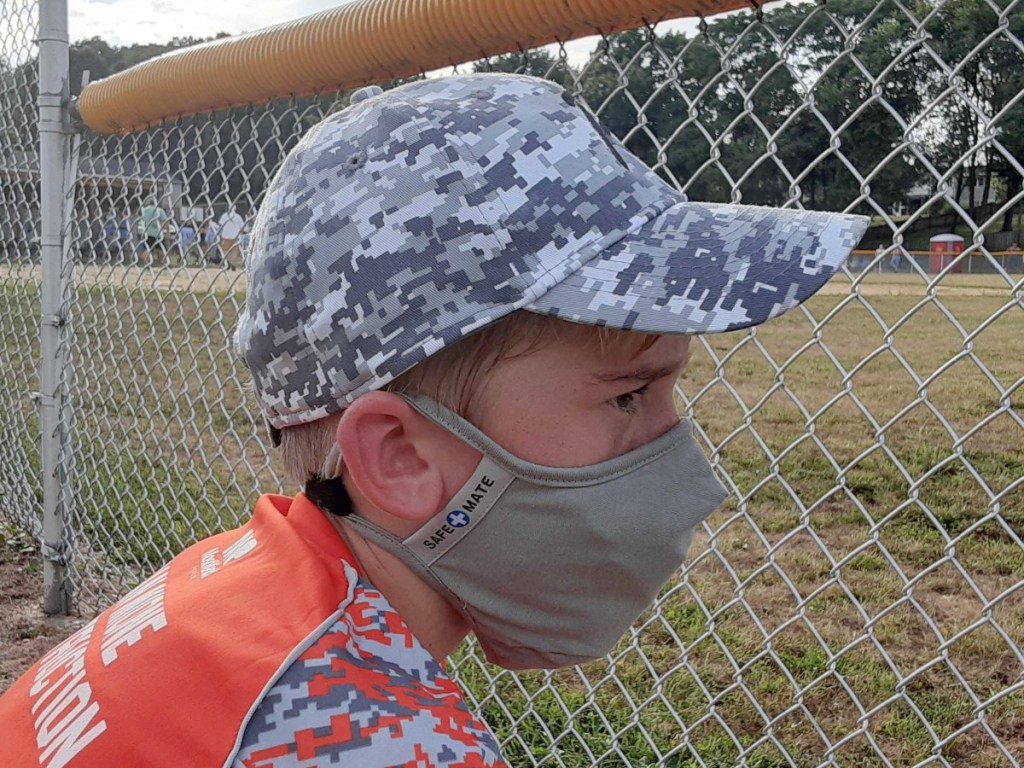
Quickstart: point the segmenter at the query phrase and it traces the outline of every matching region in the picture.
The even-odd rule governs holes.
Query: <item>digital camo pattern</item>
[[[591,260],[525,309],[552,314],[564,319],[657,333],[702,333],[731,331],[758,324],[799,305],[817,291],[834,273],[863,236],[868,218],[795,209],[781,216],[778,209],[727,204],[682,202],[660,215],[637,232],[608,247],[599,258]]]
[[[458,688],[420,644],[381,593],[360,580],[344,616],[295,661],[262,700],[244,732],[242,744],[233,764],[237,768],[310,768],[336,765],[375,768],[406,765],[410,768],[504,768],[494,736],[468,709]],[[349,578],[358,579],[356,572],[346,566]]]
[[[248,260],[249,296],[236,333],[236,347],[250,369],[268,419],[277,428],[315,420],[380,387],[439,349],[521,307],[579,321],[643,329],[649,310],[662,330],[680,333],[717,331],[757,323],[790,307],[824,283],[859,238],[867,220],[830,214],[819,217],[737,206],[719,206],[717,215],[708,215],[709,206],[692,205],[631,155],[557,84],[521,75],[473,75],[425,80],[372,96],[367,92],[311,130],[283,163],[256,218]],[[728,297],[712,293],[720,285],[728,286]]]

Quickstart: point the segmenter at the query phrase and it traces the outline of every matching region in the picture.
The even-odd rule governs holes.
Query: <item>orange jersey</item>
[[[7,768],[106,768],[110,766],[313,766],[317,765],[494,767],[503,765],[491,733],[468,710],[460,692],[378,591],[360,578],[344,542],[320,510],[301,497],[261,496],[247,525],[194,544],[132,592],[40,660],[0,698],[0,764]]]

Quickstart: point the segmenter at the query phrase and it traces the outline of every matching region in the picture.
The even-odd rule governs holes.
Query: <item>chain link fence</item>
[[[471,643],[454,655],[450,668],[496,733],[513,766],[1020,766],[1024,760],[1024,352],[1024,286],[1017,246],[1024,243],[1024,2],[965,0],[955,3],[839,0],[756,9],[684,25],[668,24],[470,63],[461,70],[518,71],[555,79],[583,98],[632,150],[694,199],[857,211],[875,219],[849,267],[806,306],[760,329],[700,339],[678,396],[733,498],[704,525],[686,569],[607,659],[567,671],[514,674],[489,666]],[[74,417],[70,517],[75,554],[69,574],[81,613],[97,612],[189,543],[246,519],[257,494],[282,487],[230,336],[246,290],[239,264],[251,219],[279,162],[310,126],[347,102],[345,94],[323,94],[191,118],[131,136],[83,137],[70,234],[75,264],[69,383]],[[6,2],[0,17],[0,282],[4,294],[0,472],[3,516],[39,533],[39,428],[28,393],[35,389],[40,274],[36,244],[38,165],[34,131],[35,2]],[[932,243],[943,233],[963,238],[961,252]]]
[[[38,1],[34,0],[10,0],[0,11],[0,291],[3,297],[0,318],[2,381],[0,388],[0,484],[0,519],[9,520],[37,535],[41,534],[41,485],[39,451],[40,428],[31,393],[38,391],[38,332],[41,274],[38,269],[40,234],[39,160],[37,122]]]

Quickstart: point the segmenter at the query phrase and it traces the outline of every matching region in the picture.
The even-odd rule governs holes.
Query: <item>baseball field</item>
[[[484,665],[472,647],[457,653],[451,667],[499,736],[512,766],[544,759],[563,766],[734,766],[815,766],[831,758],[843,766],[912,766],[937,756],[955,765],[1004,766],[1024,755],[1024,311],[1022,288],[994,275],[951,275],[933,286],[915,274],[876,274],[854,284],[839,277],[805,306],[755,331],[714,336],[699,344],[680,385],[708,454],[733,494],[695,539],[686,579],[667,588],[655,610],[619,646],[612,660],[556,673],[512,675]],[[144,573],[199,537],[243,520],[257,491],[277,488],[276,471],[229,340],[244,288],[238,272],[89,267],[77,271],[69,379],[74,405],[71,471],[79,601],[86,614],[130,588]],[[5,388],[26,393],[36,386],[38,286],[32,267],[0,265]],[[30,466],[40,437],[33,408],[26,395],[23,408],[5,413],[3,467]],[[39,564],[22,536],[6,523],[0,538],[8,561],[29,572]],[[7,477],[10,498],[38,495],[38,481]],[[32,602],[30,587],[8,601]]]

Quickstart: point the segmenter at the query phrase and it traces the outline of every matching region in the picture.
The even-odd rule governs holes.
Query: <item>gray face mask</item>
[[[365,537],[390,551],[451,600],[468,618],[488,660],[508,669],[564,667],[604,656],[683,563],[694,528],[728,496],[693,438],[690,422],[685,422],[640,448],[604,462],[580,468],[553,468],[525,462],[508,452],[467,421],[426,397],[406,398],[419,412],[485,454],[471,478],[436,516],[405,541],[354,514],[341,519]]]

